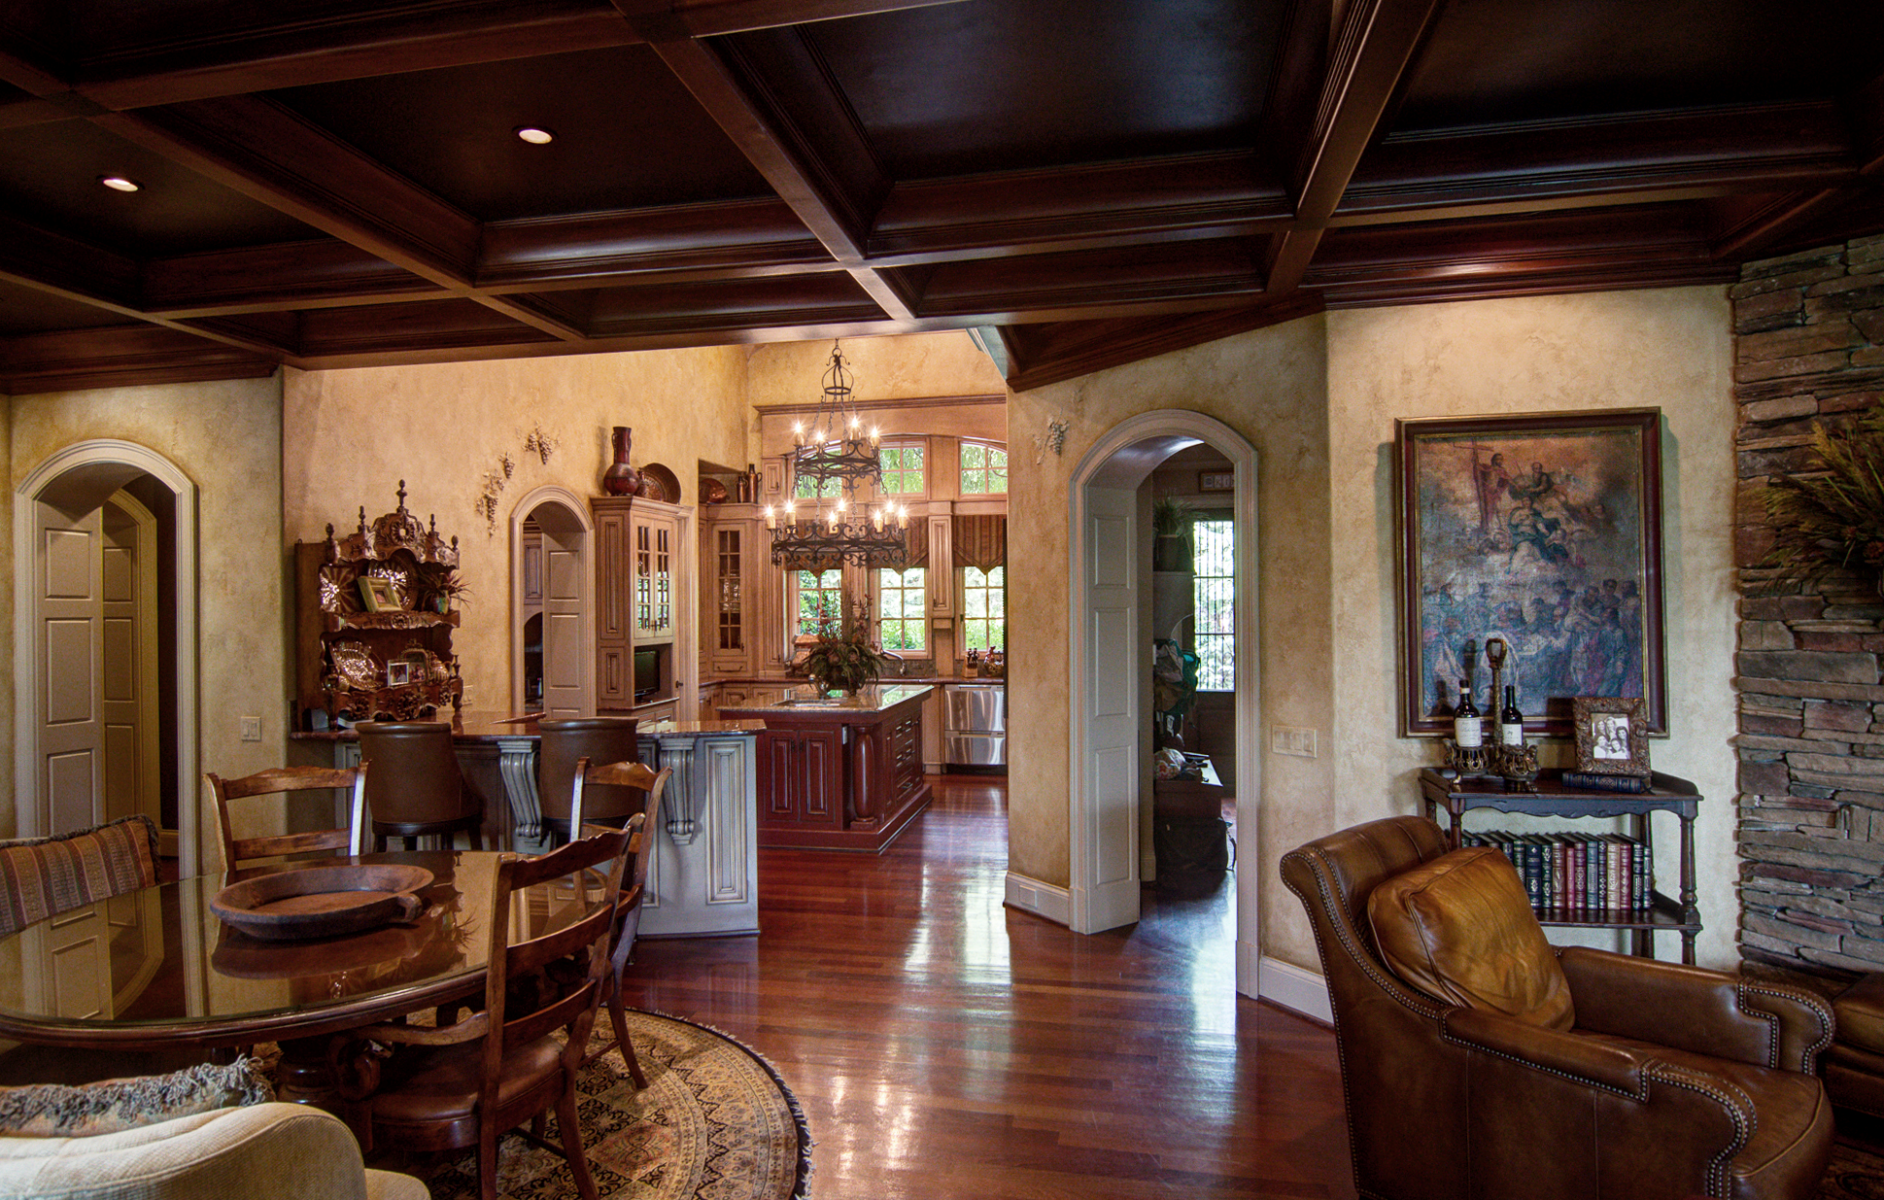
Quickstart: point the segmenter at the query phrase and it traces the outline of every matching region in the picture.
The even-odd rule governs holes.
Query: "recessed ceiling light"
[[[553,131],[531,126],[521,126],[514,131],[517,137],[525,142],[537,145],[545,145],[554,141],[555,137]]]
[[[100,176],[98,182],[109,189],[126,193],[134,193],[140,191],[142,185],[130,178],[114,175]]]

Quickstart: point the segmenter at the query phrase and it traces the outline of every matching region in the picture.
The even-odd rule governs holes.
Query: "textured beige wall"
[[[1329,510],[1325,325],[1315,318],[1225,340],[1010,397],[1010,685],[1018,694],[1010,709],[1010,867],[1017,873],[1061,886],[1069,879],[1067,756],[1069,479],[1083,456],[1106,432],[1128,417],[1156,409],[1189,409],[1215,417],[1243,434],[1257,450],[1261,720],[1316,728],[1325,744],[1330,727]],[[1260,863],[1246,841],[1244,870],[1261,870],[1265,909],[1276,905],[1275,854],[1323,827],[1330,786],[1327,761],[1262,756]],[[1062,455],[1047,450],[1045,435],[1053,419],[1069,423]]]
[[[861,404],[872,400],[998,394],[1006,392],[1005,381],[996,367],[965,331],[888,337],[843,339],[840,346],[855,378],[856,395]],[[748,400],[755,407],[793,403],[817,402],[832,349],[831,340],[761,344],[748,348]]]
[[[1730,317],[1724,289],[1709,287],[1424,306],[1336,313],[1328,316],[1335,621],[1335,803],[1327,829],[1420,809],[1415,771],[1438,760],[1432,740],[1397,738],[1392,453],[1394,419],[1652,406],[1663,409],[1665,584],[1671,737],[1651,744],[1655,768],[1693,780],[1705,797],[1696,840],[1704,930],[1698,953],[1703,964],[1732,966],[1736,919],[1734,827],[1733,691],[1734,612],[1731,525],[1734,479]],[[1266,953],[1312,967],[1317,961],[1305,920],[1297,910],[1278,928],[1272,909]],[[1675,823],[1659,817],[1658,876],[1665,891],[1675,879]],[[1666,958],[1679,947],[1665,934],[1657,951]]]
[[[467,708],[508,708],[511,671],[509,523],[517,501],[541,485],[561,485],[579,496],[599,496],[601,472],[612,459],[610,436],[615,424],[633,429],[632,465],[665,464],[681,481],[684,504],[696,505],[698,460],[734,465],[746,462],[745,347],[726,348],[314,372],[287,372],[283,410],[284,444],[282,535],[285,542],[321,539],[330,521],[342,536],[355,528],[362,504],[369,520],[395,507],[398,480],[407,481],[407,508],[425,522],[435,515],[440,534],[459,537],[462,577],[471,589],[454,643],[467,689]],[[514,460],[492,525],[474,510],[490,475],[501,479],[503,454]],[[525,439],[538,425],[558,443],[547,465],[523,448]]]
[[[166,457],[198,486],[200,755],[202,770],[239,775],[283,763],[286,750],[288,650],[283,600],[285,565],[281,544],[281,382],[274,378],[58,393],[13,399],[11,467],[13,487],[56,450],[93,438],[116,438],[140,444]],[[260,715],[264,739],[246,744],[239,739],[239,716]],[[201,845],[209,846],[214,826],[199,784],[188,794],[202,806]]]

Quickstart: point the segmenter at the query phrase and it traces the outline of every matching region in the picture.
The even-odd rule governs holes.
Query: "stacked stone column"
[[[1746,265],[1731,295],[1734,307],[1739,495],[1735,542],[1741,589],[1736,688],[1739,696],[1738,782],[1742,957],[1751,964],[1831,977],[1884,969],[1884,604],[1869,579],[1839,574],[1808,591],[1771,587],[1771,572],[1758,566],[1773,542],[1762,494],[1768,478],[1813,469],[1813,424],[1841,427],[1884,399],[1884,236]]]

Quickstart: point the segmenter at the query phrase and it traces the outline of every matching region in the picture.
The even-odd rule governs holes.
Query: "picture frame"
[[[357,581],[364,611],[372,613],[397,609],[400,605],[392,581],[381,577],[366,575],[361,575]]]
[[[1233,470],[1205,470],[1198,473],[1198,492],[1234,492],[1235,474]]]
[[[386,682],[388,687],[396,687],[409,686],[412,682],[412,667],[410,663],[401,659],[389,661],[386,665]]]
[[[1650,776],[1649,753],[1643,700],[1639,697],[1574,697],[1572,703],[1575,734],[1577,770],[1582,773],[1646,778]]]
[[[1506,416],[1398,420],[1394,438],[1400,736],[1449,735],[1460,679],[1470,680],[1476,701],[1502,707],[1503,696],[1491,697],[1482,647],[1494,636],[1510,647],[1502,682],[1513,685],[1527,735],[1567,737],[1575,730],[1571,701],[1579,695],[1641,698],[1649,735],[1667,733],[1659,408],[1636,408]]]

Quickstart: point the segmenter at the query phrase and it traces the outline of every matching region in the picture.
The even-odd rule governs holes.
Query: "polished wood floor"
[[[638,948],[629,994],[643,1007],[679,1015],[731,1033],[767,1056],[805,1108],[815,1140],[813,1200],[890,1200],[894,1198],[1353,1197],[1335,1048],[1328,1029],[1234,992],[1234,926],[1227,885],[1214,897],[1174,902],[1147,891],[1144,918],[1128,929],[1088,937],[1001,905],[1006,864],[1005,780],[944,775],[931,808],[881,856],[826,851],[761,850],[761,934],[758,938],[645,942]]]

